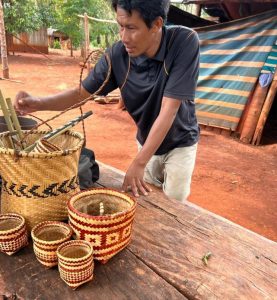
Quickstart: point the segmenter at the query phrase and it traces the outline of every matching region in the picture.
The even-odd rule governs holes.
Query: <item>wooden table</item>
[[[111,259],[106,265],[96,263],[93,281],[73,291],[60,279],[57,268],[47,270],[36,260],[31,245],[10,257],[4,254],[0,253],[0,299],[32,299],[150,299],[245,299],[249,300],[264,299],[277,299],[277,243],[267,239],[190,203],[184,205],[172,200],[167,199],[161,192],[155,189],[148,197],[140,197],[133,228],[133,238],[131,244],[124,250]],[[124,173],[101,164],[101,177],[98,184],[105,187],[120,188]],[[203,264],[202,257],[208,252],[212,253],[207,265]]]

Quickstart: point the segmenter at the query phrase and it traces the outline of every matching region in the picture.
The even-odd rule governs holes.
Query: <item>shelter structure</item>
[[[47,29],[45,28],[41,28],[40,30],[32,32],[33,33],[22,33],[16,36],[14,36],[8,33],[7,36],[7,41],[8,51],[11,52],[22,52],[35,53],[40,52],[46,54],[48,54],[48,46]]]
[[[277,10],[273,10],[257,15],[221,24],[206,27],[196,28],[200,39],[200,49],[201,53],[200,62],[200,74],[196,94],[196,107],[198,119],[200,124],[227,130],[228,134],[237,133],[242,141],[248,143],[259,144],[262,132],[262,128],[257,128],[259,120],[264,106],[269,100],[271,103],[267,110],[266,115],[267,116],[274,100],[276,92],[276,74],[275,74],[277,58],[276,42],[277,38]],[[259,134],[255,131],[259,130]],[[256,136],[254,140],[255,132]]]
[[[193,26],[198,33],[200,40],[201,61],[200,66],[200,73],[196,95],[196,109],[199,122],[201,126],[225,135],[235,135],[243,142],[256,145],[260,143],[264,128],[270,123],[272,132],[275,125],[277,133],[277,103],[276,99],[277,79],[276,71],[277,55],[277,0],[181,0],[171,2],[186,4],[196,4],[198,16],[209,15],[213,20],[217,20],[218,24],[213,26],[200,25],[197,29]],[[180,24],[177,17],[175,24]]]

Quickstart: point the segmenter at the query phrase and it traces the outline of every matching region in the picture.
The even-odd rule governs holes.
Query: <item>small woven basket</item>
[[[83,144],[83,138],[81,134],[71,131],[67,131],[57,137],[52,142],[62,150],[48,153],[40,153],[32,152],[28,153],[21,151],[16,154],[14,150],[7,148],[8,134],[7,132],[0,134],[0,140],[5,147],[0,147],[0,172],[2,179],[1,212],[4,213],[14,212],[24,216],[29,230],[37,224],[43,221],[51,220],[56,221],[62,221],[67,219],[67,209],[66,204],[69,198],[79,190],[77,175],[78,169],[78,164],[81,148]],[[27,137],[26,142],[28,146],[32,144],[48,132],[36,131]]]
[[[36,257],[41,264],[48,268],[54,267],[54,266],[58,265],[58,260],[56,252],[58,247],[63,243],[70,240],[73,233],[71,227],[63,222],[55,221],[46,221],[38,224],[32,229],[31,234],[33,241],[33,246]]]
[[[127,246],[131,239],[131,234],[133,221],[137,204],[135,199],[126,194],[110,189],[91,189],[89,190],[83,191],[73,196],[68,203],[69,219],[69,223],[74,232],[75,238],[89,241],[93,246],[95,259],[105,263],[112,257]]]
[[[28,245],[28,236],[25,221],[23,217],[17,214],[4,214],[0,216],[0,251],[5,253],[11,255],[15,253],[22,248]]]
[[[92,246],[89,242],[85,241],[77,240],[66,242],[59,246],[57,250],[58,262],[58,266],[61,278],[67,284],[72,288],[75,289],[79,286],[93,279],[94,262],[93,261],[93,250]]]

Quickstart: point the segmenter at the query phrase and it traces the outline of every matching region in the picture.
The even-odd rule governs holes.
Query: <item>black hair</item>
[[[169,9],[169,0],[111,0],[112,4],[112,6],[116,12],[117,8],[118,7],[119,7],[125,10],[131,15],[133,10],[135,10],[140,13],[141,16],[148,28],[151,28],[153,22],[157,17],[161,17],[165,22]]]

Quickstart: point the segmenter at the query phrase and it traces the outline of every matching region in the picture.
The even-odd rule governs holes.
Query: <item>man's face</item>
[[[156,32],[154,26],[149,29],[140,15],[138,11],[132,11],[131,15],[123,9],[117,6],[117,21],[119,25],[119,31],[121,39],[130,57],[135,57],[139,56],[143,54],[146,55],[153,46],[153,39]]]

